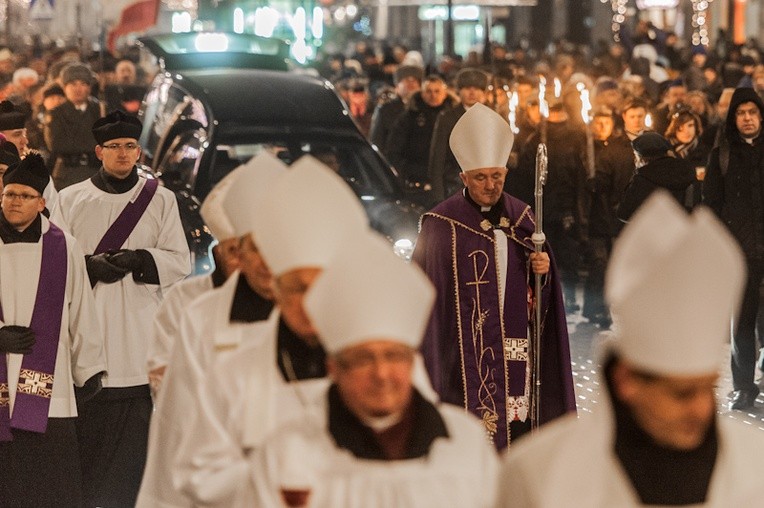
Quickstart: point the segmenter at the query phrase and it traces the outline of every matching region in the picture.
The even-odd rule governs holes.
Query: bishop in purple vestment
[[[531,239],[535,227],[533,215],[528,205],[501,191],[507,170],[505,164],[512,146],[512,134],[506,122],[489,108],[476,104],[460,120],[451,135],[451,147],[463,171],[461,175],[466,188],[447,199],[422,217],[420,234],[413,259],[425,270],[437,289],[436,305],[421,349],[433,386],[443,401],[460,405],[481,419],[488,435],[499,450],[506,448],[510,442],[530,429],[531,368],[531,335],[534,324],[532,284],[535,272],[544,275],[541,298],[542,314],[540,424],[575,410],[568,336],[559,280],[550,250],[536,254]]]

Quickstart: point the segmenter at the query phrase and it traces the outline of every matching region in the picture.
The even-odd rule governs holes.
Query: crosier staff
[[[541,361],[542,311],[541,301],[542,279],[543,275],[534,273],[534,300],[535,322],[533,329],[533,336],[532,351],[534,366],[532,374],[531,421],[531,427],[534,431],[540,426]],[[535,180],[535,208],[536,212],[535,229],[531,237],[536,253],[541,253],[546,239],[543,229],[543,188],[547,177],[548,159],[546,143],[539,143],[536,155]]]

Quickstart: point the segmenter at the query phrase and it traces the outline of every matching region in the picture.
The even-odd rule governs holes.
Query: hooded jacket
[[[764,138],[761,128],[750,144],[741,136],[736,123],[736,111],[741,104],[752,102],[758,107],[760,113],[764,113],[764,103],[752,88],[737,88],[733,94],[725,125],[725,133],[721,138],[719,145],[711,152],[705,180],[704,202],[713,209],[734,235],[740,244],[748,260],[764,261]]]

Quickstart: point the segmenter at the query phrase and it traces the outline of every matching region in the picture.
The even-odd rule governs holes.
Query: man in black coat
[[[388,139],[388,158],[410,185],[423,190],[429,187],[428,166],[432,136],[436,120],[440,113],[453,107],[457,104],[456,98],[449,95],[446,84],[440,76],[430,75],[424,81],[422,90],[414,94],[403,112],[397,119]],[[428,193],[421,196],[425,202],[421,203],[428,208],[435,205]]]
[[[420,90],[423,77],[423,68],[409,65],[402,65],[396,70],[394,75],[396,96],[391,100],[377,105],[372,116],[369,138],[372,143],[377,146],[383,155],[388,156],[388,146],[387,142],[396,120],[404,110],[412,95]]]
[[[594,154],[594,168],[587,168],[587,178],[581,182],[584,186],[579,193],[579,202],[582,236],[586,240],[585,259],[588,270],[583,296],[584,300],[582,315],[592,323],[606,330],[611,324],[610,315],[603,298],[605,270],[609,259],[613,240],[620,230],[620,223],[616,217],[616,210],[626,187],[634,171],[634,155],[630,143],[614,130],[615,122],[613,111],[607,108],[599,108],[594,114],[589,127],[592,131]]]
[[[544,189],[544,229],[547,239],[554,248],[565,300],[565,308],[568,313],[576,312],[580,308],[576,302],[576,286],[578,282],[578,272],[580,244],[578,208],[579,202],[578,194],[582,187],[581,181],[585,177],[582,156],[585,150],[585,133],[572,126],[562,101],[550,104],[549,117],[546,126],[547,133],[548,175]],[[529,139],[520,155],[518,166],[511,178],[512,182],[509,186],[518,198],[534,203],[533,195],[535,184],[536,151],[541,139],[541,133],[537,132]]]
[[[741,410],[752,407],[760,390],[754,382],[756,355],[756,331],[757,319],[761,319],[759,290],[764,274],[764,138],[761,127],[764,104],[752,88],[737,88],[733,94],[726,120],[726,131],[719,144],[711,153],[705,181],[705,201],[720,217],[737,239],[746,256],[748,271],[748,278],[740,314],[733,332],[731,365],[734,392],[730,404],[731,409]]]
[[[466,68],[459,71],[456,77],[456,85],[461,105],[441,112],[436,121],[431,143],[428,172],[432,188],[433,199],[437,202],[442,201],[464,187],[460,178],[461,170],[451,150],[449,143],[451,133],[454,127],[466,110],[476,104],[484,102],[488,85],[488,74],[478,69]]]
[[[73,63],[65,67],[62,72],[63,89],[67,101],[54,109],[46,116],[44,131],[46,144],[51,154],[51,159],[54,163],[52,175],[56,188],[60,190],[75,183],[88,179],[98,171],[100,163],[95,154],[96,141],[91,131],[93,123],[102,116],[100,105],[96,99],[91,96],[91,88],[95,80],[92,72],[85,64]]]

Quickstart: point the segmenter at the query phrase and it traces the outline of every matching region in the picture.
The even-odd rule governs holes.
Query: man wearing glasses
[[[432,403],[415,387],[415,354],[424,333],[435,298],[435,290],[425,274],[414,264],[408,264],[396,257],[385,240],[370,232],[358,238],[335,256],[305,295],[305,309],[328,353],[327,366],[332,383],[321,404],[297,420],[284,424],[265,440],[262,450],[249,462],[257,500],[240,506],[268,506],[353,508],[358,507],[415,507],[422,508],[468,506],[476,508],[493,506],[497,468],[496,456],[479,421],[459,407]]]
[[[4,506],[81,506],[80,469],[75,424],[81,399],[93,396],[100,387],[100,377],[106,366],[104,349],[82,252],[75,239],[52,223],[41,213],[47,205],[42,193],[50,179],[41,155],[34,153],[11,166],[3,176],[0,222],[0,459],[4,469],[0,477],[0,503]]]
[[[106,342],[108,375],[103,378],[104,391],[84,408],[78,426],[83,473],[85,506],[134,506],[145,462],[149,419],[152,409],[146,361],[152,321],[166,290],[190,272],[189,253],[181,223],[176,199],[172,192],[159,186],[157,180],[140,176],[135,165],[140,155],[138,140],[142,127],[137,119],[117,111],[93,123],[92,133],[97,143],[95,154],[103,165],[91,178],[67,188],[60,194],[61,209],[65,220],[86,254],[87,270],[94,293],[97,311],[101,319],[101,332]]]

